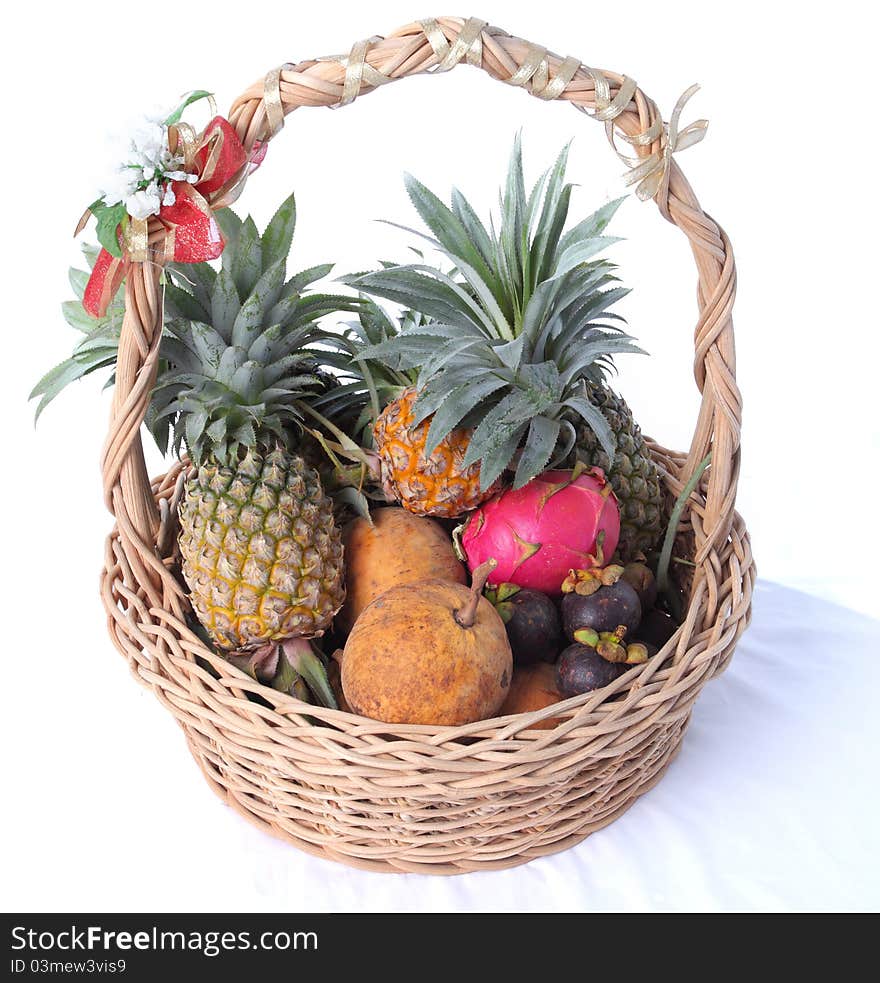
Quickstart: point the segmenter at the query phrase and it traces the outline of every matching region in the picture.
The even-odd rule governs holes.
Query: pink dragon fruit
[[[563,581],[571,569],[588,569],[597,564],[598,551],[609,559],[616,549],[620,532],[620,520],[617,500],[602,471],[593,467],[572,480],[572,471],[547,471],[519,489],[504,491],[472,513],[461,534],[461,544],[471,571],[492,557],[498,564],[491,577],[494,584],[506,582],[552,595],[560,595]]]

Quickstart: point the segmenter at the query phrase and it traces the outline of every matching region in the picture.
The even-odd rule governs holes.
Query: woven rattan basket
[[[181,464],[151,484],[146,474],[140,431],[155,377],[161,330],[160,242],[151,234],[152,261],[130,265],[110,430],[102,461],[106,500],[117,521],[107,544],[102,591],[111,636],[139,681],[149,687],[182,726],[191,751],[215,792],[256,825],[310,852],[368,870],[443,873],[504,868],[567,848],[613,820],[659,780],[680,746],[694,702],[706,682],[725,668],[749,619],[754,569],[746,529],[733,508],[739,468],[740,396],[736,386],[732,310],[736,280],[729,240],[704,211],[671,155],[676,148],[676,124],[664,125],[655,104],[626,76],[591,69],[472,19],[441,18],[411,24],[388,36],[357,43],[347,57],[314,59],[274,70],[235,101],[228,116],[247,150],[278,135],[286,115],[303,106],[341,106],[389,81],[466,62],[544,99],[562,99],[603,122],[612,139],[625,138],[632,148],[634,176],[654,181],[645,194],[689,238],[699,277],[694,376],[703,397],[691,449],[684,455],[650,444],[674,496],[710,449],[713,464],[688,501],[678,533],[696,563],[685,622],[659,654],[604,689],[528,714],[451,727],[390,725],[314,706],[264,687],[206,648],[186,624],[188,600],[175,569],[174,516],[184,473]],[[565,718],[554,730],[528,729],[549,715]]]

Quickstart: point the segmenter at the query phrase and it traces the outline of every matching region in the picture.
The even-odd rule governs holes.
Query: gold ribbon
[[[511,77],[506,80],[507,84],[514,86],[525,86],[529,81],[540,69],[542,61],[546,61],[547,52],[545,48],[530,43],[527,50],[526,57]]]
[[[264,89],[263,98],[269,131],[268,138],[273,138],[284,126],[284,114],[280,88],[281,76],[282,71],[296,67],[291,63],[287,62],[281,66],[268,72],[264,80]]]
[[[636,195],[641,200],[649,200],[655,197],[668,180],[670,163],[674,153],[688,148],[701,141],[705,136],[708,126],[707,119],[699,119],[680,129],[680,117],[688,101],[699,89],[699,84],[691,86],[678,98],[666,127],[659,116],[647,130],[632,137],[615,132],[610,118],[606,118],[606,130],[609,141],[618,156],[630,168],[624,179],[626,186],[636,185]],[[647,157],[631,156],[621,153],[616,144],[617,135],[633,146],[647,146],[660,139],[661,148]],[[599,91],[597,85],[597,108],[600,104]]]
[[[323,56],[317,61],[326,62],[337,62],[345,68],[341,100],[330,108],[336,109],[348,105],[356,99],[363,84],[373,89],[395,80],[383,74],[368,63],[367,56],[371,44],[383,40],[378,35],[356,42],[352,47],[348,55]]]
[[[588,72],[594,80],[596,87],[595,93],[596,111],[593,118],[609,123],[618,116],[625,111],[637,89],[637,82],[625,75],[622,80],[617,94],[614,99],[610,99],[610,86],[606,77],[600,72],[588,68]]]
[[[472,16],[464,23],[455,41],[450,45],[442,29],[434,18],[426,18],[418,21],[439,63],[433,71],[442,73],[450,70],[465,59],[471,66],[480,67],[482,63],[482,34],[488,23]]]
[[[540,79],[533,79],[532,94],[544,100],[552,100],[561,96],[567,86],[572,80],[582,65],[579,59],[569,56],[561,62],[554,77],[549,78],[549,66],[546,61],[542,63]]]
[[[546,101],[555,99],[562,95],[566,87],[570,83],[581,66],[581,61],[570,56],[562,60],[554,77],[550,77],[550,63],[547,49],[536,45],[529,45],[525,59],[511,77],[505,80],[507,84],[521,87],[528,86],[531,94]]]
[[[148,247],[149,243],[148,219],[130,218],[125,231],[125,244],[132,262],[145,263],[149,257]]]

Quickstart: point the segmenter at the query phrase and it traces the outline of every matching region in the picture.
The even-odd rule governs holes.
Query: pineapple
[[[613,354],[640,351],[619,327],[620,317],[608,309],[628,292],[619,286],[611,263],[593,256],[617,240],[601,235],[621,201],[612,202],[565,232],[572,186],[564,182],[567,147],[527,196],[524,184],[520,139],[516,139],[501,205],[500,233],[487,230],[463,196],[454,189],[450,209],[418,181],[407,175],[407,188],[415,208],[434,236],[422,236],[454,264],[450,275],[422,263],[384,268],[349,281],[364,293],[405,305],[425,317],[399,333],[363,349],[359,357],[370,365],[393,359],[403,370],[416,370],[416,397],[401,397],[408,405],[390,405],[385,413],[406,425],[376,428],[377,451],[388,462],[389,484],[398,491],[406,508],[440,505],[443,516],[450,498],[462,512],[473,507],[512,469],[514,487],[520,487],[549,466],[581,461],[588,466],[604,466],[628,524],[622,555],[626,558],[655,544],[661,530],[663,501],[659,474],[627,406],[605,383]],[[430,468],[433,453],[455,434],[456,466],[468,477],[448,495],[442,487],[449,474]]]
[[[568,463],[572,465],[579,459],[589,465],[601,468],[607,475],[620,504],[620,518],[621,524],[618,553],[627,562],[656,549],[666,524],[668,505],[658,471],[630,408],[623,399],[607,386],[591,383],[588,387],[588,398],[601,412],[614,434],[615,452],[612,459],[601,446],[592,430],[582,423],[576,426],[577,434],[575,448]]]
[[[316,325],[317,317],[356,305],[350,298],[302,294],[303,288],[327,270],[320,267],[285,281],[285,262],[292,238],[295,214],[292,197],[280,208],[261,237],[251,219],[242,222],[229,211],[220,212],[228,241],[219,273],[205,265],[173,269],[166,295],[169,339],[163,340],[164,364],[152,399],[150,423],[158,442],[171,441],[178,452],[185,443],[193,466],[180,509],[182,570],[196,614],[220,650],[253,650],[289,639],[320,636],[344,601],[342,547],[331,504],[317,474],[287,444],[302,422],[301,407],[313,394],[328,391],[327,381],[315,372],[316,350],[304,348],[327,337]]]
[[[378,459],[377,479],[387,500],[398,501],[413,514],[452,518],[476,507],[498,490],[498,483],[485,491],[479,488],[479,464],[464,466],[463,461],[470,434],[464,430],[452,430],[427,458],[423,452],[428,426],[426,421],[414,422],[417,372],[403,370],[392,356],[380,362],[372,361],[368,367],[360,356],[366,349],[425,323],[423,316],[411,311],[405,312],[401,322],[395,322],[379,307],[365,298],[359,321],[349,325],[342,342],[343,357],[333,361],[345,375],[341,387],[315,402],[326,406],[330,413],[357,414],[354,434],[373,439]]]
[[[415,406],[418,390],[411,386],[388,405],[378,417],[373,432],[379,456],[383,489],[389,498],[400,501],[407,510],[417,515],[429,515],[442,518],[453,518],[476,508],[500,489],[499,481],[485,489],[480,487],[480,463],[464,464],[472,432],[464,429],[454,429],[441,440],[428,456],[425,452],[429,426],[429,420],[416,421]]]
[[[267,440],[263,450],[247,449],[240,461],[206,455],[187,484],[180,511],[181,531],[180,541],[184,579],[189,587],[194,610],[218,648],[226,650],[249,649],[295,637],[315,637],[325,632],[344,600],[341,537],[333,519],[332,504],[325,495],[316,472],[305,465],[302,458]]]

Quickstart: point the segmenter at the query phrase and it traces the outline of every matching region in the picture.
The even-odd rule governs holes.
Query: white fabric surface
[[[58,715],[66,712],[77,739],[43,744],[12,762],[17,803],[7,835],[6,910],[135,911],[310,910],[314,911],[875,910],[880,902],[877,821],[879,803],[877,765],[880,622],[777,585],[758,583],[753,624],[740,644],[730,668],[701,693],[682,751],[660,783],[617,821],[571,850],[506,872],[440,877],[368,874],[307,856],[251,827],[210,793],[186,750],[179,731],[152,697],[120,673],[110,674],[100,706],[81,706],[88,689],[45,709],[62,735]],[[11,850],[16,843],[39,844],[38,850]]]

